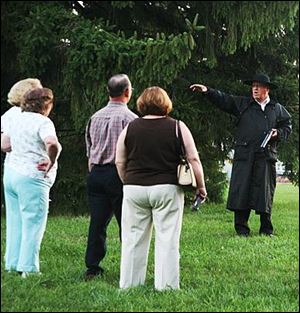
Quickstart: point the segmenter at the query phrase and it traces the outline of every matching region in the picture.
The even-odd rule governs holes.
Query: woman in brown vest
[[[177,181],[177,167],[180,160],[179,156],[180,152],[176,130],[176,121],[168,116],[172,108],[172,103],[165,90],[159,87],[146,88],[137,101],[137,108],[142,117],[131,122],[122,132],[117,143],[116,162],[119,175],[124,184],[124,195],[122,209],[122,248],[121,261],[120,288],[127,288],[144,284],[145,280],[149,247],[151,239],[152,227],[154,226],[156,232],[155,237],[155,288],[158,290],[179,288],[179,245],[184,204],[184,194]],[[197,192],[205,199],[207,195],[204,180],[203,170],[193,138],[190,131],[184,123],[180,121],[180,126],[186,151],[187,157],[193,168],[197,182]]]

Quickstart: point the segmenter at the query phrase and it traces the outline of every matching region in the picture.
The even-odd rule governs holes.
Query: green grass
[[[235,236],[233,225],[233,214],[225,210],[224,205],[203,205],[201,211],[194,213],[187,208],[185,212],[181,240],[181,290],[158,292],[153,289],[153,242],[150,251],[146,285],[141,287],[123,291],[118,290],[120,251],[116,222],[110,223],[108,238],[108,253],[102,265],[105,269],[104,277],[85,283],[82,277],[84,270],[84,257],[89,219],[85,217],[50,217],[41,250],[41,268],[43,275],[21,279],[17,274],[4,272],[4,263],[1,261],[1,312],[8,312],[90,312],[218,312],[299,312],[299,284],[298,280],[299,272],[298,254],[299,250],[298,233],[299,225],[298,188],[288,185],[278,185],[273,208],[273,222],[276,234],[275,238],[262,237],[258,236],[259,217],[252,213],[250,220],[252,234],[248,239]],[[3,217],[1,225],[1,256],[3,260],[5,242],[5,222]]]

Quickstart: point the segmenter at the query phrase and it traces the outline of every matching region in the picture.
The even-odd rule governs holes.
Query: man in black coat
[[[220,109],[237,117],[237,129],[235,137],[235,151],[234,155],[232,173],[227,204],[227,209],[234,211],[234,224],[237,234],[243,236],[248,236],[250,232],[248,224],[251,209],[255,210],[260,216],[260,234],[271,236],[273,235],[273,226],[271,221],[272,205],[276,182],[276,176],[277,146],[278,142],[286,140],[291,132],[291,119],[290,115],[282,105],[270,99],[269,94],[270,89],[274,89],[278,87],[270,82],[270,78],[264,74],[257,74],[250,80],[244,81],[245,84],[252,86],[252,97],[247,97],[228,95],[222,92],[200,84],[194,84],[189,87],[194,91],[198,91],[202,93]]]

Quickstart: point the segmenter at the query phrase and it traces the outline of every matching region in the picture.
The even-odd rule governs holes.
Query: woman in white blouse
[[[55,180],[57,165],[57,159],[61,148],[56,135],[54,124],[48,117],[53,105],[53,94],[51,90],[46,88],[37,88],[26,93],[21,108],[22,112],[15,115],[8,125],[1,137],[1,151],[10,152],[9,162],[6,166],[3,179],[5,199],[7,232],[6,237],[5,270],[22,273],[22,277],[26,277],[28,273],[36,273],[40,272],[39,261],[39,251],[46,225],[49,201],[49,191]]]

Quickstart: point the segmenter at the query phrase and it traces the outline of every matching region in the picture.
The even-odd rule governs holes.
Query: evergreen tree
[[[220,112],[198,95],[190,93],[189,84],[200,82],[233,94],[249,95],[249,89],[241,83],[243,79],[251,77],[254,73],[266,71],[281,87],[274,95],[293,115],[294,131],[290,140],[280,151],[280,158],[285,163],[291,178],[297,182],[299,172],[298,161],[298,79],[299,67],[298,44],[298,13],[299,5],[297,1],[251,1],[85,1],[81,2],[75,1],[3,1],[1,5],[1,41],[3,49],[1,54],[2,102],[5,101],[8,90],[16,81],[25,77],[39,77],[45,86],[52,88],[56,97],[56,107],[53,115],[64,149],[60,161],[60,170],[53,197],[60,202],[68,201],[71,210],[78,212],[86,209],[78,207],[79,198],[85,199],[85,180],[86,164],[84,140],[83,136],[86,122],[91,114],[107,103],[106,81],[115,73],[128,73],[136,90],[130,105],[134,111],[136,98],[143,89],[151,85],[158,85],[166,89],[171,96],[174,106],[173,117],[183,120],[191,128],[204,166],[210,200],[220,201],[226,184],[225,177],[221,171],[222,165],[233,145],[234,119]],[[64,194],[56,191],[64,189]]]

